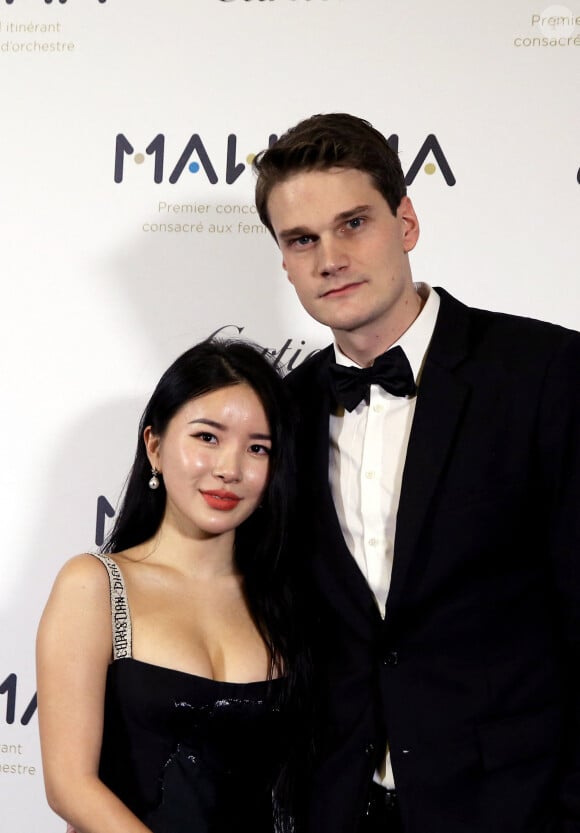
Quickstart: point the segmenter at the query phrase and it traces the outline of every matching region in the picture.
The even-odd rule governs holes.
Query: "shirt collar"
[[[440,299],[436,291],[425,283],[414,283],[417,292],[424,301],[421,311],[411,325],[391,347],[400,346],[404,351],[409,361],[416,382],[418,382],[430,342],[433,334],[440,305]],[[334,347],[335,360],[339,365],[361,367],[352,360],[343,354],[335,340]]]

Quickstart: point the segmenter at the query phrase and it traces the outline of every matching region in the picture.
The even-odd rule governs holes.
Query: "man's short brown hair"
[[[314,115],[291,128],[278,139],[270,148],[259,153],[254,159],[253,167],[257,175],[255,198],[257,210],[261,220],[275,238],[268,211],[268,200],[273,187],[296,173],[312,170],[325,170],[335,167],[360,170],[370,175],[376,188],[384,198],[395,216],[402,198],[406,195],[406,185],[398,155],[389,145],[385,137],[367,121],[349,114],[333,113]]]

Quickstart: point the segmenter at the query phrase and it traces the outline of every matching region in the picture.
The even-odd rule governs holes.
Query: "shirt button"
[[[375,471],[371,470],[370,470],[365,473],[366,480],[367,479],[374,479],[375,475]]]
[[[376,538],[370,538],[368,541],[368,545],[372,547],[373,547],[377,546],[378,542]]]
[[[383,411],[383,407],[382,405],[378,403],[373,406],[373,411],[376,413],[382,413]]]
[[[365,753],[367,757],[371,757],[374,753],[375,749],[375,747],[373,743],[368,743],[365,748]]]
[[[393,667],[397,665],[399,661],[398,652],[396,651],[389,651],[384,658],[383,663],[384,665]]]

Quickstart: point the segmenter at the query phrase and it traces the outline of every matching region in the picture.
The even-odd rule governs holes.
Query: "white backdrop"
[[[58,566],[71,555],[95,546],[96,529],[115,503],[133,455],[139,414],[159,374],[182,350],[221,327],[231,335],[240,332],[298,364],[306,353],[327,342],[327,334],[302,312],[282,272],[278,252],[252,212],[253,181],[246,159],[299,119],[316,112],[349,111],[368,119],[388,136],[397,136],[404,170],[413,178],[409,190],[422,224],[422,237],[412,259],[416,279],[443,285],[467,303],[539,317],[580,329],[579,243],[580,155],[580,4],[546,7],[536,0],[496,0],[471,4],[450,0],[223,0],[0,0],[0,232],[2,324],[0,328],[3,547],[0,556],[0,797],[4,827],[12,833],[62,833],[63,823],[45,806],[34,706],[34,635],[40,613]]]

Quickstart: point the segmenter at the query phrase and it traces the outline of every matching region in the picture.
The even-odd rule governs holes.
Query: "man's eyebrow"
[[[371,206],[367,204],[363,205],[358,205],[353,208],[340,213],[335,216],[335,221],[343,221],[351,218],[360,214],[369,212],[371,210]]]
[[[280,239],[287,240],[294,237],[309,236],[312,234],[305,226],[296,226],[296,227],[284,230],[279,233],[278,238]]]
[[[367,204],[359,205],[339,213],[333,218],[333,222],[341,222],[352,218],[362,213],[366,213],[371,210],[371,206]],[[292,228],[283,230],[278,235],[279,239],[286,240],[296,237],[307,236],[311,236],[314,234],[305,226],[297,226]]]

